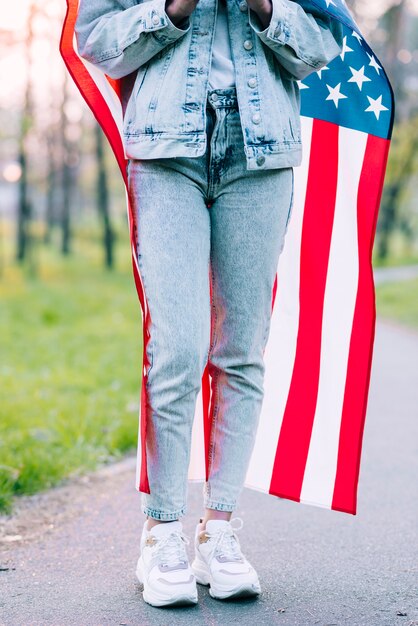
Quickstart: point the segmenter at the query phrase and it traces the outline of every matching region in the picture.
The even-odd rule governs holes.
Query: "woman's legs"
[[[138,219],[138,262],[151,318],[150,337],[147,348],[151,365],[148,374],[148,388],[149,404],[146,417],[146,453],[150,494],[141,493],[142,510],[149,517],[162,521],[170,521],[184,515],[186,507],[187,477],[190,454],[191,432],[197,396],[207,358],[210,334],[209,266],[210,238],[210,223],[208,211],[199,183],[199,175],[205,164],[194,159],[188,168],[186,159],[160,159],[156,161],[130,161],[128,170],[130,194]]]

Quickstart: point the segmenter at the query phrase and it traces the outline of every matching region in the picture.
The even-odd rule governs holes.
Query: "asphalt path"
[[[374,281],[376,285],[391,282],[400,282],[413,280],[418,277],[418,265],[404,265],[406,266],[374,268]]]
[[[289,625],[418,626],[418,334],[393,324],[379,321],[377,325],[367,419],[364,435],[357,512],[355,516],[277,498],[245,489],[237,515],[243,518],[244,526],[239,535],[243,548],[259,573],[263,591],[259,599],[225,603],[212,599],[205,587],[199,586],[199,603],[196,607],[155,608],[145,604],[134,571],[139,551],[139,536],[144,517],[139,508],[139,495],[134,488],[134,458],[39,495],[20,499],[14,517],[0,519],[0,625],[9,626],[190,625]],[[185,532],[191,537],[200,512],[201,484],[189,484],[188,514],[184,521]]]

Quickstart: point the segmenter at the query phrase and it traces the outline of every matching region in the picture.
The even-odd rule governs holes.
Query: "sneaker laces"
[[[165,564],[170,567],[179,563],[180,562],[187,562],[187,556],[184,544],[189,544],[190,542],[187,536],[181,531],[176,530],[158,539],[158,554],[163,564]]]
[[[243,520],[239,517],[235,517],[230,522],[230,526],[223,529],[219,529],[213,532],[205,531],[206,535],[215,539],[212,555],[217,554],[222,557],[225,557],[230,560],[241,560],[242,556],[240,544],[239,540],[235,533],[243,527]],[[240,522],[240,525],[234,527],[231,523],[235,521]]]

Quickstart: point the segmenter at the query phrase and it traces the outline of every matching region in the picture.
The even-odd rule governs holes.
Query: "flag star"
[[[329,86],[331,85],[326,85],[329,91],[329,95],[327,96],[326,100],[332,100],[337,108],[338,108],[338,103],[340,99],[347,98],[347,96],[341,93],[340,92],[341,83],[339,83],[334,87]]]
[[[297,83],[299,87],[301,90],[304,89],[309,89],[309,86],[304,83],[300,80],[297,80]]]
[[[377,62],[375,57],[367,52],[366,52],[370,60],[370,61],[369,65],[373,67],[380,76],[380,72],[379,69],[383,69],[382,68]]]
[[[339,56],[340,56],[343,61],[345,60],[345,55],[347,52],[354,51],[354,50],[350,48],[347,44],[347,36],[344,36],[343,41],[343,45],[342,50]]]
[[[332,0],[325,0],[327,8],[328,7],[331,5],[337,6],[335,2]]]
[[[329,67],[325,65],[326,66],[324,66],[318,70],[316,72],[320,79],[322,79],[322,71],[331,69]]]
[[[363,82],[371,81],[370,77],[369,79],[364,73],[365,69],[364,65],[359,71],[354,68],[350,66],[349,69],[350,69],[352,73],[352,77],[347,81],[350,82],[355,82],[357,85],[360,91],[362,90]]]
[[[367,96],[368,99],[370,104],[368,108],[364,110],[366,111],[364,112],[373,112],[375,115],[377,120],[379,120],[380,114],[381,112],[385,110],[390,110],[382,104],[382,96],[381,94],[378,98],[374,99],[369,96]]]
[[[362,39],[360,35],[354,30],[352,32],[352,36],[356,38],[360,44],[362,43]]]

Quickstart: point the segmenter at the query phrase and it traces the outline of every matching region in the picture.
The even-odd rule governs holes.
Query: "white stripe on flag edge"
[[[339,127],[339,156],[336,201],[324,298],[318,392],[313,426],[301,492],[300,502],[320,502],[331,509],[336,474],[339,440],[350,344],[358,284],[358,274],[357,194],[367,140],[367,133]]]
[[[202,386],[197,397],[195,413],[193,422],[190,461],[188,471],[188,476],[189,480],[204,480],[206,471],[205,456],[204,428],[203,409],[203,401]]]
[[[87,60],[79,55],[76,38],[74,33],[73,40],[73,49],[91,77],[102,96],[104,98],[114,120],[119,132],[124,150],[124,155],[126,159],[126,155],[123,137],[123,115],[122,106],[119,98],[115,91],[110,84],[104,72]]]

